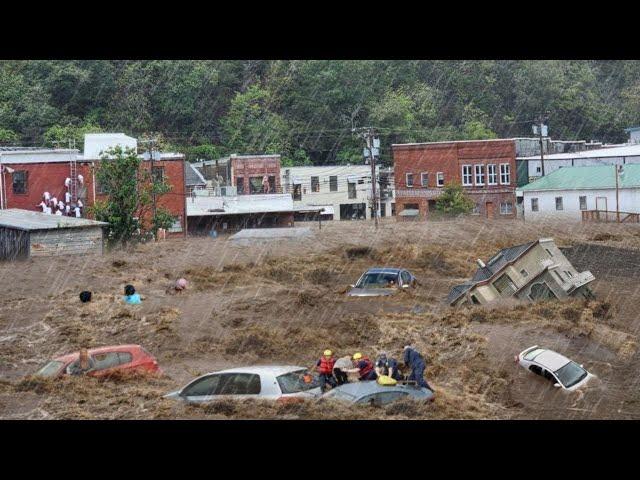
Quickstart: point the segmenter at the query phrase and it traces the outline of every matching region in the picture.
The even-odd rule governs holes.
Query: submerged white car
[[[545,349],[535,345],[523,351],[513,359],[524,368],[553,382],[555,387],[562,388],[569,391],[575,390],[586,384],[594,375],[591,374],[580,365],[561,355],[553,351]]]
[[[291,397],[313,398],[321,395],[321,391],[317,377],[304,367],[294,366],[250,366],[219,371],[206,374],[195,379],[181,389],[168,394],[163,397],[191,403],[204,403],[226,398],[239,399],[249,398],[275,400]]]

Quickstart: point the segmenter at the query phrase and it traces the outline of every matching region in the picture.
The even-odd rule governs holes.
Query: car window
[[[545,351],[544,349],[535,349],[525,355],[524,358],[526,360],[533,360],[536,356]]]
[[[411,283],[411,276],[408,272],[404,271],[402,272],[401,273],[402,283],[407,285]]]
[[[543,369],[543,374],[544,378],[554,383],[556,383],[557,380],[556,379],[553,375],[552,373],[545,369],[544,371]]]
[[[118,352],[119,365],[122,365],[127,364],[132,362],[132,354],[128,352]]]
[[[290,394],[305,391],[319,387],[319,383],[317,376],[311,375],[306,369],[288,373],[277,377],[276,378],[278,383],[283,394]]]
[[[236,373],[238,374],[223,374],[223,379],[217,394],[222,395],[242,395],[259,394],[261,390],[260,380],[260,376],[256,374]]]
[[[561,368],[555,372],[560,382],[567,388],[568,388],[583,380],[587,376],[588,372],[573,361],[571,361],[565,365]]]
[[[221,375],[211,375],[199,379],[184,388],[181,395],[189,397],[214,395],[220,382]]]
[[[58,373],[64,362],[54,361],[50,361],[39,370],[36,373],[37,376],[49,377],[54,375]]]
[[[542,375],[542,368],[536,365],[531,365],[529,368],[529,370],[537,374],[538,375]]]
[[[358,283],[355,287],[362,288],[383,288],[387,287],[392,283],[396,285],[398,284],[398,274],[392,273],[386,272],[388,273],[366,273]]]
[[[91,355],[95,363],[95,370],[102,370],[115,367],[119,365],[120,363],[118,352],[107,352],[98,354]]]

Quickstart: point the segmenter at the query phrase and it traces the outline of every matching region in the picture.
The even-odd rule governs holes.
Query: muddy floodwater
[[[313,419],[358,418],[617,419],[640,418],[638,331],[640,325],[639,310],[640,225],[526,223],[519,220],[487,221],[477,219],[416,223],[383,219],[378,232],[366,221],[339,221],[308,225],[314,234],[308,238],[235,244],[226,237],[174,239],[98,256],[36,258],[14,263],[0,263],[0,417],[25,419],[88,418],[254,418]],[[292,405],[250,401],[225,401],[205,406],[186,406],[161,397],[200,374],[228,367],[256,364],[290,364],[310,367],[327,347],[340,356],[360,351],[373,357],[383,349],[398,357],[406,343],[414,343],[427,359],[426,377],[437,391],[436,401],[428,405],[404,401],[380,408],[343,406],[322,399]],[[550,301],[534,304],[511,301],[499,304],[452,309],[443,302],[450,288],[472,276],[478,258],[487,261],[498,249],[550,236],[579,271],[590,270],[596,279],[592,286],[597,300]],[[40,381],[29,376],[50,358],[81,348],[127,343],[140,344],[157,358],[166,374],[162,377],[71,378],[53,381]],[[558,351],[584,366],[597,377],[579,392],[566,392],[515,364],[513,355],[535,344]],[[418,288],[386,298],[349,298],[344,294],[366,268],[375,266],[408,268],[420,281]],[[144,299],[140,306],[125,306],[121,301],[123,286],[132,283]],[[169,286],[180,276],[189,280],[188,290],[175,295]],[[92,302],[82,305],[77,296],[82,289],[94,292]]]

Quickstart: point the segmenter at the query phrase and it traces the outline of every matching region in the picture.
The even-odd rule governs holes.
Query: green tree
[[[14,131],[4,128],[0,128],[0,145],[9,145],[18,143],[18,135]]]
[[[443,214],[453,215],[470,213],[473,209],[475,205],[473,201],[466,195],[461,184],[452,182],[445,185],[442,194],[436,199],[436,209]]]
[[[155,233],[158,228],[167,228],[175,221],[164,208],[158,208],[154,217],[152,213],[153,193],[157,197],[169,191],[171,187],[164,182],[152,181],[151,175],[148,169],[141,167],[141,160],[134,149],[123,149],[118,146],[107,151],[102,157],[96,172],[96,180],[103,188],[107,195],[107,199],[103,201],[97,201],[91,211],[97,220],[108,222],[108,242],[110,246],[125,245],[133,241],[143,239],[150,233]]]
[[[103,131],[102,128],[97,125],[87,123],[87,124],[77,126],[71,125],[62,126],[57,124],[52,126],[47,129],[44,135],[44,139],[47,146],[52,147],[57,145],[63,148],[69,148],[69,140],[75,142],[75,148],[82,149],[85,134],[92,133],[99,133]]]

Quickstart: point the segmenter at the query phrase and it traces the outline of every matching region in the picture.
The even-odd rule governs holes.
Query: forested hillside
[[[362,140],[354,137],[351,128],[373,125],[380,133],[386,160],[391,142],[471,139],[531,135],[531,121],[541,112],[548,110],[550,135],[557,139],[579,139],[618,142],[625,140],[624,127],[640,124],[640,61],[180,61],[0,61],[0,144],[38,146],[76,139],[79,146],[84,131],[120,131],[135,136],[159,133],[166,147],[187,151],[190,160],[232,153],[282,153],[285,163],[306,164],[361,162]]]

